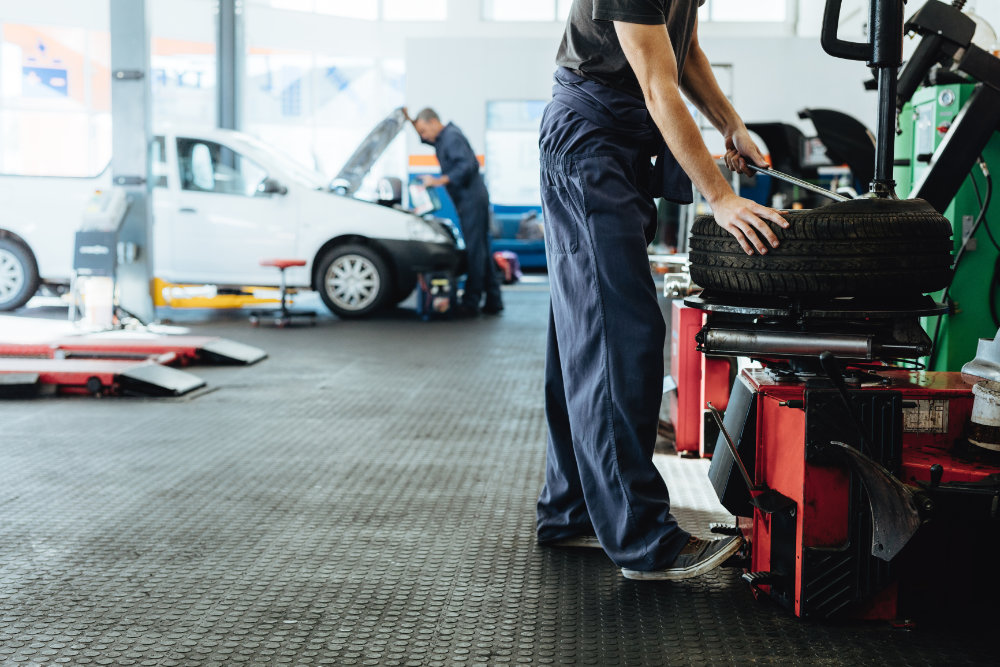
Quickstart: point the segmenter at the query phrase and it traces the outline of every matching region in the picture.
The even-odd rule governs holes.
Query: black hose
[[[986,232],[989,239],[998,252],[997,258],[994,264],[988,295],[988,302],[991,315],[994,325],[1000,328],[1000,316],[996,301],[998,283],[1000,283],[1000,246],[992,233],[988,218],[984,217],[983,222],[983,227]],[[979,188],[973,173],[970,175],[976,195],[978,201],[981,207],[983,202]],[[991,178],[987,171],[987,179]]]
[[[995,248],[1000,252],[1000,246],[992,233],[989,220],[984,215],[983,220],[983,225],[988,237]],[[983,204],[983,200],[973,172],[970,177],[977,199],[977,201],[982,208]],[[991,177],[987,171],[986,176],[988,186],[991,182]]]
[[[979,165],[984,174],[987,184],[986,198],[982,205],[979,213],[970,233],[965,239],[954,260],[951,279],[942,296],[942,302],[948,305],[948,297],[952,283],[969,243],[975,236],[980,226],[985,219],[987,211],[990,205],[993,193],[993,182],[987,164],[981,155],[978,160]],[[938,351],[938,341],[943,315],[938,315],[935,331],[932,340],[932,350],[929,357],[928,368],[933,370]],[[973,171],[969,176],[978,192]],[[996,274],[992,282],[996,283]],[[991,307],[993,302],[991,298]]]

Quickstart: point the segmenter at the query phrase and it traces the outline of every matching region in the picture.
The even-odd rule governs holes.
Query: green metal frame
[[[1000,179],[998,179],[985,221],[968,247],[956,272],[948,297],[955,305],[956,313],[943,317],[937,339],[937,353],[932,371],[956,371],[975,356],[977,343],[980,338],[992,338],[998,329],[990,313],[989,291],[998,252],[989,239],[985,225],[990,222],[994,237],[1000,240]],[[900,114],[900,134],[896,137],[894,177],[900,197],[906,196],[929,166],[916,158],[923,154],[933,153],[946,135],[946,130],[968,101],[975,88],[975,84],[963,83],[921,88]],[[986,179],[978,167],[970,173],[958,193],[944,212],[945,217],[952,222],[954,230],[954,252],[958,252],[982,208],[972,181],[973,177],[984,200],[987,193]],[[995,133],[982,154],[991,171],[1000,174],[1000,137]],[[933,336],[937,326],[937,318],[924,318],[922,322],[925,329]],[[943,291],[933,295],[938,299],[943,298]]]

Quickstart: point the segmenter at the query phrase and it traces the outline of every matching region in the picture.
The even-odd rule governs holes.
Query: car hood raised
[[[365,177],[390,144],[394,140],[405,125],[407,120],[402,108],[397,108],[384,119],[376,125],[347,161],[330,184],[331,189],[343,195],[350,196],[357,191]]]

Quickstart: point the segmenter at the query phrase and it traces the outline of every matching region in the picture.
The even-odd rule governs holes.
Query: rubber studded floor
[[[324,318],[315,329],[255,329],[236,318],[194,325],[194,332],[224,336],[266,348],[272,358],[253,368],[197,368],[210,389],[183,399],[44,399],[0,404],[0,665],[226,665],[230,664],[369,665],[555,664],[559,665],[842,664],[928,665],[996,662],[993,634],[930,625],[904,632],[880,623],[805,623],[753,598],[734,571],[722,571],[685,583],[628,582],[600,551],[540,549],[533,539],[534,506],[545,460],[542,374],[547,292],[531,286],[507,291],[504,316],[457,322],[419,322],[405,309],[365,323]],[[705,478],[706,462],[660,456],[681,523],[698,533],[721,515]]]

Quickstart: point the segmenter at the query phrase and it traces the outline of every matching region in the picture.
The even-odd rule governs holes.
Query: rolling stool
[[[306,266],[306,260],[296,259],[269,259],[259,261],[261,266],[269,266],[278,268],[281,273],[280,294],[281,298],[280,309],[254,310],[250,312],[249,319],[252,326],[257,326],[262,322],[269,322],[279,327],[284,327],[292,324],[295,318],[308,319],[308,324],[316,325],[316,311],[289,311],[286,305],[286,290],[285,270],[290,267]]]

